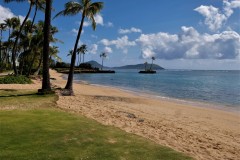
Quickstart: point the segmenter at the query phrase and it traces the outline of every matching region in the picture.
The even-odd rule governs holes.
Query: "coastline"
[[[59,97],[58,106],[63,110],[80,114],[97,121],[105,125],[109,125],[114,126],[131,133],[144,137],[162,145],[170,147],[200,160],[211,159],[215,160],[220,159],[238,159],[240,156],[240,114],[207,107],[199,107],[193,104],[187,104],[156,98],[151,98],[144,96],[139,93],[135,94],[131,92],[115,87],[109,87],[98,85],[92,85],[85,82],[83,83],[74,83],[74,87],[75,97]]]
[[[140,93],[135,94],[115,87],[110,87],[91,85],[84,83],[74,83],[74,88],[75,96],[63,96],[59,95],[59,99],[57,102],[57,106],[64,111],[76,113],[95,120],[105,125],[109,125],[117,127],[127,132],[141,136],[151,140],[161,145],[167,146],[191,156],[196,159],[200,160],[211,159],[209,160],[228,159],[238,159],[240,156],[240,115],[235,113],[211,108],[198,107],[192,104],[187,104],[156,98],[152,98],[145,96]],[[66,81],[63,77],[64,75],[50,69],[51,78],[55,78],[55,80],[51,80],[51,86],[64,88]],[[0,85],[0,89],[38,89],[41,85],[41,81],[35,81],[34,84],[26,85]]]
[[[179,103],[185,105],[193,106],[197,107],[201,107],[211,109],[224,111],[233,113],[240,114],[240,106],[234,106],[223,104],[216,103],[212,102],[208,102],[200,101],[192,99],[180,99],[172,97],[167,97],[159,95],[158,95],[154,92],[146,91],[146,92],[139,90],[131,88],[107,85],[106,85],[91,83],[87,81],[78,80],[74,80],[74,83],[81,84],[90,85],[98,87],[110,88],[114,89],[118,89],[124,92],[125,92],[146,98],[147,98],[166,101],[170,102]]]

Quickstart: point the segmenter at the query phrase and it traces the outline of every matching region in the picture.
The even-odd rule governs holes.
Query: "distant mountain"
[[[118,67],[114,67],[114,69],[135,69],[144,70],[145,68],[145,64],[137,64],[135,65],[129,65]],[[163,70],[164,68],[158,65],[154,64],[152,66],[153,71],[154,70]],[[149,69],[150,69],[151,64],[147,64],[146,68]]]
[[[102,66],[102,65],[95,61],[89,61],[84,63],[87,63],[92,64],[90,65],[94,68],[101,68]],[[110,67],[103,66],[104,69],[105,67],[105,69]]]
[[[106,69],[111,69],[109,68],[116,69],[135,69],[144,70],[145,68],[145,65],[143,64],[137,64],[135,65],[127,65],[119,67],[108,67],[104,66],[103,68]],[[89,61],[84,63],[88,63],[91,64],[92,67],[97,68],[101,68],[102,66],[102,65],[95,61]],[[163,70],[164,68],[158,65],[154,64],[153,63],[152,69],[155,70]],[[147,64],[147,67],[146,68],[149,69],[150,69],[151,64]]]

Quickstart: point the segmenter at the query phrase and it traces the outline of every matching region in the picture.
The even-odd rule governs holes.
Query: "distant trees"
[[[82,16],[81,21],[78,32],[71,60],[71,64],[68,77],[67,83],[65,87],[66,90],[69,90],[69,95],[73,95],[73,79],[74,69],[76,58],[78,43],[80,39],[83,27],[84,22],[86,17],[92,22],[92,27],[95,31],[96,27],[96,22],[94,16],[95,15],[101,11],[103,7],[103,2],[93,2],[90,0],[79,0],[79,2],[73,1],[67,2],[65,5],[65,9],[57,14],[55,17],[59,16],[60,15],[66,16],[67,15],[75,15],[81,13]]]
[[[16,63],[16,67],[17,73],[15,75],[19,74],[28,76],[33,74],[36,75],[40,72],[42,65],[43,59],[43,55],[44,23],[42,20],[35,24],[33,17],[33,21],[27,19],[21,26],[20,20],[18,17],[16,17],[5,19],[0,25],[0,71],[14,69],[14,63]],[[57,47],[52,45],[53,46],[49,46],[49,55],[47,60],[52,59],[58,61],[62,61],[57,55],[59,51],[58,51]],[[35,18],[38,9],[44,10],[46,6],[45,0],[31,0],[32,5],[38,4],[38,6],[35,10],[34,16]],[[59,40],[53,37],[56,32],[57,34],[58,29],[50,25],[49,40],[52,43],[58,42]],[[17,39],[17,41],[14,52],[14,45]],[[9,0],[9,1],[5,0],[5,2],[12,2]],[[15,61],[12,60],[15,59]],[[26,0],[21,0],[24,1]]]
[[[153,62],[155,59],[155,57],[153,55],[151,58],[152,62],[149,69],[147,68],[148,64],[147,62],[144,63],[145,71],[152,71],[153,66]]]
[[[151,65],[150,70],[152,70],[153,62],[155,59],[155,57],[151,57],[152,61]]]
[[[32,9],[32,7],[34,3],[34,2],[35,1],[31,0],[29,4],[29,8],[26,16],[22,24],[21,25],[17,35],[16,36],[13,47],[12,52],[12,59],[14,74],[17,75],[18,75],[18,73],[16,63],[16,59],[17,45],[20,35],[25,24],[28,19]],[[15,1],[17,2],[21,2],[26,1],[26,2],[29,0],[5,0],[3,1],[7,3]]]
[[[103,61],[107,56],[108,55],[104,52],[103,51],[100,55],[100,58],[102,58],[102,65],[101,70],[103,70]]]
[[[77,47],[78,61],[77,66],[79,66],[81,62],[81,55],[83,55],[83,64],[84,62],[84,57],[86,53],[88,50],[87,51],[87,46],[88,45],[85,44],[81,45],[78,49]]]

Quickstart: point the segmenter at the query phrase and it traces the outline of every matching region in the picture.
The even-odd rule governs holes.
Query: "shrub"
[[[57,62],[55,66],[55,68],[69,68],[70,66],[70,64],[63,62]]]
[[[90,63],[81,63],[79,66],[79,68],[84,69],[93,69]]]
[[[25,76],[17,76],[9,75],[7,76],[6,76],[2,78],[0,78],[0,84],[29,84],[33,82],[28,78]]]

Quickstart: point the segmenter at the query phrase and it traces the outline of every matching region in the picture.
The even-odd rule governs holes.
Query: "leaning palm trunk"
[[[152,70],[153,60],[152,61],[151,65],[150,70]]]
[[[49,1],[46,1],[45,20],[44,27],[44,35],[43,52],[43,72],[42,89],[38,91],[41,93],[49,93],[47,92],[51,91],[50,81],[49,68],[49,58],[50,46],[49,48],[50,41],[50,37],[51,21],[51,12],[52,0],[47,0]]]
[[[101,70],[103,70],[103,57],[102,60],[102,65]]]
[[[35,20],[37,14],[38,8],[38,0],[36,0],[35,5],[35,10],[34,15],[31,26],[31,33],[32,31],[32,30]]]
[[[16,38],[14,44],[12,52],[12,61],[14,73],[15,75],[19,75],[18,74],[16,63],[16,56],[17,46],[18,40],[25,24],[30,14],[32,9],[33,4],[31,1],[27,15],[24,20],[20,28],[19,33],[18,33]]]
[[[35,70],[34,75],[38,75],[40,71],[42,63],[43,57],[41,53],[40,58],[40,59],[36,72]]]
[[[74,69],[76,58],[77,49],[78,45],[81,35],[82,29],[83,29],[83,25],[85,17],[85,12],[83,12],[82,17],[81,23],[79,29],[77,37],[74,48],[71,60],[71,63],[69,72],[67,84],[66,83],[65,89],[69,90],[70,91],[70,95],[73,95],[73,81]]]

